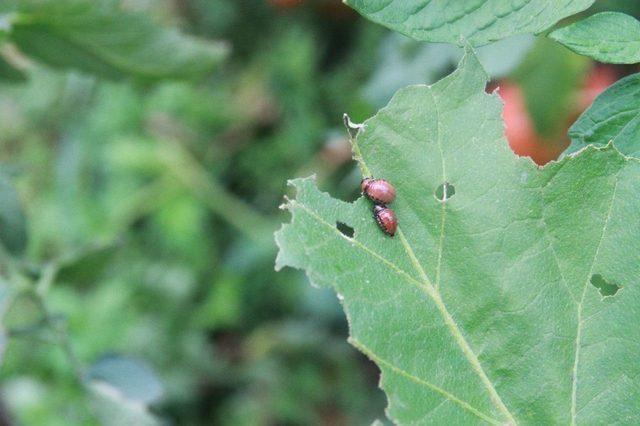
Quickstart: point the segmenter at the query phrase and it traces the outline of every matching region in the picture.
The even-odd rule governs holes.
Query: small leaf
[[[275,266],[303,268],[314,285],[333,287],[341,300],[350,324],[350,341],[381,367],[381,385],[389,398],[388,416],[398,424],[635,424],[640,422],[640,363],[636,362],[640,339],[637,315],[640,310],[640,261],[639,183],[640,161],[622,156],[614,147],[590,148],[540,169],[528,159],[514,156],[505,140],[499,97],[485,92],[487,77],[474,54],[469,50],[456,72],[432,86],[412,86],[399,91],[385,108],[363,123],[352,147],[365,175],[385,178],[395,185],[398,195],[392,206],[398,216],[399,230],[393,239],[381,233],[371,216],[371,203],[363,197],[349,204],[319,191],[312,178],[292,180],[298,196],[285,205],[293,217],[275,236],[280,249]],[[621,288],[614,296],[603,297],[590,280],[597,274]],[[454,196],[437,198],[434,193],[447,182],[455,188]],[[338,221],[354,229],[353,237],[344,236],[335,226]]]
[[[103,426],[158,426],[161,424],[157,418],[151,414],[145,405],[135,401],[128,400],[122,396],[116,388],[107,383],[101,382],[91,382],[88,386],[92,404],[94,411]]]
[[[634,18],[623,13],[613,12],[602,12],[552,32],[549,37],[557,41],[578,54],[588,56],[604,63],[629,64],[640,62],[640,23]]]
[[[608,88],[595,99],[593,103],[577,120],[571,127],[568,133],[572,141],[567,153],[575,152],[589,144],[593,144],[597,146],[604,146],[611,141],[623,154],[640,157],[640,73],[625,77]]]
[[[107,356],[96,362],[90,369],[88,374],[90,379],[107,383],[117,390],[124,399],[147,405],[160,399],[163,394],[163,390],[162,385],[152,370],[145,364],[139,361],[120,356]]]
[[[200,77],[211,71],[225,56],[226,47],[218,43],[199,39],[181,34],[175,30],[157,26],[148,17],[138,13],[126,12],[120,9],[115,2],[102,0],[20,0],[19,5],[19,18],[14,19],[10,36],[22,51],[52,66],[62,68],[73,68],[107,78],[118,79],[129,76],[150,80],[169,78],[183,79]]]
[[[22,254],[26,248],[27,242],[27,234],[26,223],[21,203],[18,194],[9,180],[0,172],[0,241],[10,253],[18,256]]]
[[[369,19],[417,40],[461,44],[461,36],[474,45],[478,46],[514,35],[529,33],[538,33],[550,27],[561,19],[587,9],[595,0],[555,0],[552,5],[546,0],[523,0],[515,1],[493,0],[442,0],[438,1],[418,0],[347,0],[344,2]]]

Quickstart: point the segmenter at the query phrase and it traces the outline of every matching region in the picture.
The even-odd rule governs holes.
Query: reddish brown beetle
[[[393,185],[383,179],[364,178],[361,183],[361,190],[364,195],[375,203],[384,205],[394,202],[396,195],[396,191]]]
[[[375,205],[373,210],[376,221],[383,232],[392,237],[394,236],[397,229],[397,218],[395,212],[391,209],[387,207],[379,205]]]

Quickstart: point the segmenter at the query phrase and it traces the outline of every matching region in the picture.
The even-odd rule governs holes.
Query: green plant
[[[280,250],[275,266],[303,268],[314,285],[334,287],[350,322],[350,342],[378,365],[382,372],[381,385],[388,397],[388,416],[397,423],[590,424],[618,423],[633,424],[640,421],[640,370],[636,361],[640,339],[634,319],[640,305],[637,282],[640,229],[637,224],[639,161],[634,155],[640,138],[637,128],[637,75],[628,77],[604,92],[570,129],[573,147],[562,159],[539,169],[529,159],[517,158],[507,149],[498,96],[484,92],[488,79],[472,47],[515,34],[544,31],[561,19],[589,7],[594,1],[528,2],[403,1],[347,1],[365,17],[420,40],[465,44],[466,54],[456,71],[432,86],[412,86],[399,90],[386,107],[360,125],[348,123],[353,153],[363,177],[385,178],[399,190],[394,206],[400,225],[395,239],[382,234],[371,217],[370,206],[363,198],[349,204],[319,191],[312,178],[291,180],[297,196],[284,204],[293,218],[275,234]],[[601,61],[636,63],[636,21],[622,14],[600,14],[552,32],[550,38]],[[442,187],[456,190],[448,197]]]
[[[158,186],[166,193],[166,181],[144,188],[134,196],[133,208],[121,211],[107,234],[61,250],[54,256],[42,256],[34,263],[26,249],[38,244],[30,240],[27,222],[20,198],[11,181],[11,169],[3,164],[0,173],[0,268],[2,353],[8,338],[26,337],[51,341],[61,349],[74,379],[72,389],[82,389],[80,400],[90,400],[94,409],[91,416],[83,405],[75,415],[82,422],[93,421],[93,414],[105,424],[156,424],[157,420],[148,407],[162,396],[163,390],[154,372],[142,362],[118,355],[98,357],[91,365],[82,360],[68,333],[68,321],[52,308],[51,287],[58,281],[83,281],[81,268],[101,270],[111,256],[123,231],[134,221],[143,216],[158,194]],[[127,11],[116,1],[67,0],[63,1],[35,0],[18,0],[3,3],[0,7],[0,79],[7,81],[27,81],[28,61],[35,60],[56,68],[76,70],[81,73],[113,80],[131,80],[139,84],[150,84],[165,80],[196,80],[210,75],[226,55],[227,49],[224,44],[185,35],[172,28],[161,26],[141,12]],[[232,198],[236,215],[233,219],[239,223],[255,220],[259,222],[263,219],[251,212],[241,215],[248,208]],[[184,155],[175,145],[163,154],[172,161],[183,161],[182,170],[186,170]],[[192,184],[218,198],[226,197],[212,182]],[[198,169],[191,166],[189,179],[198,179]],[[94,82],[88,78],[78,85],[82,90]]]

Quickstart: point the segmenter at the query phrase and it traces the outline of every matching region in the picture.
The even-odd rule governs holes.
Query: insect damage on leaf
[[[455,186],[448,182],[444,182],[437,187],[434,194],[436,198],[440,201],[444,202],[451,198],[455,193]]]
[[[621,287],[615,283],[611,283],[606,280],[599,274],[593,274],[590,280],[591,284],[598,289],[600,293],[603,297],[607,297],[615,295]]]
[[[337,221],[339,222],[336,222],[336,228],[344,235],[349,238],[353,238],[354,236],[354,229],[350,226],[342,222]]]
[[[640,177],[640,161],[622,156],[612,145],[601,148],[592,147],[541,168],[511,152],[504,137],[500,98],[484,91],[487,78],[473,51],[468,48],[458,70],[432,86],[417,85],[400,90],[385,108],[357,128],[353,154],[369,176],[384,176],[398,189],[393,207],[400,221],[395,239],[387,238],[370,219],[370,203],[363,197],[349,204],[319,191],[313,179],[291,180],[298,196],[286,204],[292,219],[275,234],[279,250],[275,266],[302,268],[314,285],[333,287],[340,296],[350,327],[350,342],[380,366],[381,384],[389,400],[387,414],[396,423],[517,424],[640,422],[640,365],[635,361],[640,335],[635,316],[640,308],[640,264],[636,259],[640,248],[640,199],[636,185]],[[624,290],[624,297],[603,297],[591,278],[597,274]],[[347,237],[336,228],[337,221],[352,226],[355,237]]]

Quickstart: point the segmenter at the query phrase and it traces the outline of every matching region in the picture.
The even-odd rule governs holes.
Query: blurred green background
[[[363,425],[384,417],[385,396],[377,387],[378,369],[346,342],[347,324],[334,293],[311,287],[299,270],[274,271],[275,246],[272,234],[288,215],[278,209],[289,178],[316,173],[320,187],[343,199],[356,199],[360,177],[353,163],[341,115],[346,112],[359,123],[385,104],[396,89],[411,83],[431,83],[454,69],[461,51],[448,45],[415,43],[366,21],[336,0],[126,0],[123,7],[147,13],[156,22],[207,39],[224,41],[231,49],[228,57],[213,73],[196,81],[141,82],[134,78],[109,81],[86,73],[54,69],[23,56],[18,49],[6,45],[3,53],[25,72],[25,81],[0,80],[0,170],[15,187],[25,212],[29,241],[21,264],[44,292],[45,310],[38,299],[19,295],[6,299],[1,310],[7,342],[0,371],[0,424],[48,425],[143,424],[137,414],[171,424],[270,425]],[[600,91],[634,68],[596,65],[545,39],[522,36],[480,49],[480,56],[506,103],[507,136],[514,150],[542,164],[558,156],[567,145],[566,128]],[[600,1],[589,11],[620,10],[639,16],[640,8],[632,1]],[[85,374],[113,385],[121,394],[87,388],[80,379]],[[133,402],[128,413],[110,405],[124,398]],[[0,288],[17,287],[5,273]]]

